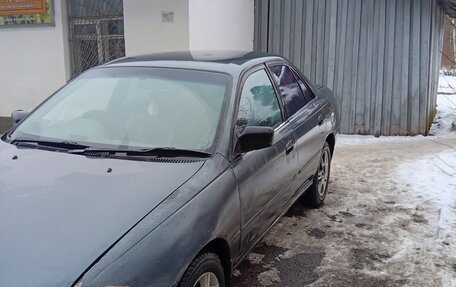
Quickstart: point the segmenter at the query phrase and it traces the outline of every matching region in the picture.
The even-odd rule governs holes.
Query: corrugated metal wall
[[[434,113],[443,34],[443,23],[444,15],[436,0],[255,0],[255,49],[283,55],[289,59],[303,71],[314,83],[326,85],[332,89],[338,98],[341,115],[341,133],[349,133],[387,135],[404,135],[427,134]]]

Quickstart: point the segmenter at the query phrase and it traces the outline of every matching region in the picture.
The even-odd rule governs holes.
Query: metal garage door
[[[283,55],[296,64],[314,83],[326,85],[333,89],[338,97],[341,113],[341,131],[345,133],[388,135],[427,134],[434,113],[443,33],[443,12],[434,0],[255,0],[255,49]]]

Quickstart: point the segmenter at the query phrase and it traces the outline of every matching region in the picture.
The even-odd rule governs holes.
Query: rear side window
[[[248,76],[244,83],[242,90],[239,107],[237,121],[237,126],[262,126],[277,127],[282,121],[282,116],[278,100],[272,84],[265,70],[264,69],[255,72]]]
[[[304,97],[306,101],[306,104],[311,101],[315,97],[313,93],[304,81],[298,76],[296,76],[296,77],[303,92]]]
[[[279,87],[280,91],[284,104],[286,110],[289,116],[291,116],[301,109],[307,102],[305,97],[296,78],[290,68],[284,65],[274,65],[269,67],[274,76],[276,82]]]

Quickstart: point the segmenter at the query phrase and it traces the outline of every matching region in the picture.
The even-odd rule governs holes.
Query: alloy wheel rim
[[[216,275],[214,273],[210,272],[205,272],[207,273],[202,274],[199,278],[194,285],[194,287],[220,287],[219,282]]]
[[[322,153],[322,157],[320,162],[320,166],[318,172],[317,184],[318,190],[318,195],[322,198],[323,198],[326,192],[326,188],[328,180],[329,170],[329,155],[327,151],[326,150]]]

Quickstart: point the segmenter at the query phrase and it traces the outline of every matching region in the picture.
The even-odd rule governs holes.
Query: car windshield
[[[223,103],[228,86],[229,79],[228,75],[212,72],[180,69],[141,67],[110,67],[94,69],[83,74],[55,94],[35,111],[15,129],[9,139],[51,140],[73,142],[98,147],[148,148],[167,147],[205,151],[209,151],[213,145],[221,116]]]

